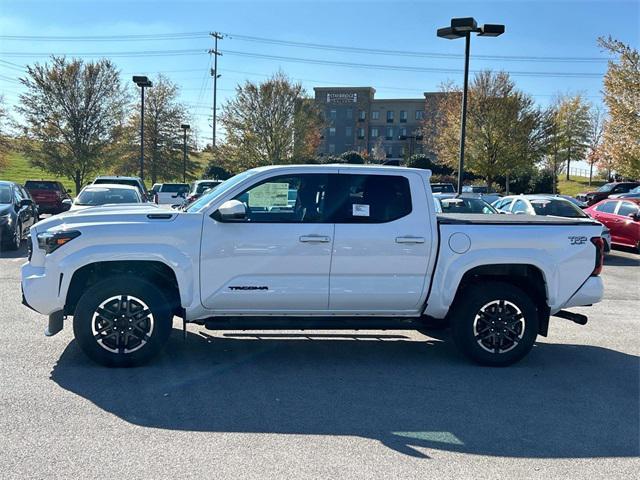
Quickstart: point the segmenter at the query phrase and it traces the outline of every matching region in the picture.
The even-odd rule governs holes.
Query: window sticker
[[[352,204],[352,214],[353,216],[364,217],[369,217],[370,215],[370,207],[369,205],[361,204]]]
[[[288,196],[289,184],[285,182],[283,183],[266,183],[254,188],[249,191],[248,205],[251,207],[288,207]]]

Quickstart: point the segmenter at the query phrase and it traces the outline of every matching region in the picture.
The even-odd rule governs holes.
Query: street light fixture
[[[488,36],[495,37],[504,33],[505,29],[505,25],[495,24],[485,24],[478,27],[476,20],[471,17],[465,17],[463,18],[452,18],[449,27],[439,28],[437,31],[437,36],[451,40],[459,38],[465,38],[465,57],[464,80],[461,122],[460,147],[460,153],[458,173],[458,193],[462,192],[462,182],[464,170],[464,160],[467,104],[470,41],[471,33],[476,33],[480,36]]]
[[[189,124],[181,124],[181,128],[183,129],[183,183],[186,183],[186,174],[187,154],[187,130],[191,128]]]
[[[140,177],[144,182],[144,91],[145,87],[152,87],[152,82],[145,76],[133,76],[132,80],[137,86],[141,88],[141,110],[140,133]]]

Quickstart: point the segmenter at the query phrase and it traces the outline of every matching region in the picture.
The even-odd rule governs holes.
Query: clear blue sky
[[[605,55],[595,43],[598,36],[609,35],[636,46],[640,43],[640,2],[596,1],[561,1],[445,2],[357,1],[235,2],[195,1],[190,2],[103,0],[66,1],[0,0],[0,36],[111,36],[218,31],[231,34],[218,44],[223,54],[219,61],[219,105],[232,93],[235,85],[245,79],[260,80],[280,69],[294,79],[300,80],[311,93],[314,85],[374,86],[379,98],[411,98],[436,89],[444,80],[462,81],[462,57],[439,58],[373,54],[306,48],[250,41],[233,35],[331,45],[461,55],[464,47],[462,40],[452,41],[436,38],[436,27],[446,26],[451,17],[474,16],[480,23],[506,23],[506,34],[497,38],[472,38],[471,69],[502,69],[513,73],[519,87],[545,106],[557,93],[582,93],[595,103],[600,102],[602,76],[561,77],[553,74],[602,74],[606,69]],[[122,41],[89,39],[68,41],[0,38],[0,59],[20,65],[45,60],[47,56],[34,56],[28,54],[126,52],[181,50],[198,50],[193,55],[113,57],[128,83],[132,74],[152,75],[162,71],[180,86],[182,99],[190,106],[193,121],[198,127],[201,145],[211,136],[207,118],[211,113],[211,79],[208,72],[211,57],[204,52],[213,46],[211,39],[204,36],[180,39],[126,40]],[[304,63],[242,56],[237,52],[353,63],[454,70],[450,72],[430,71],[407,71]],[[11,106],[22,88],[13,80],[21,74],[16,66],[0,62],[0,89]],[[481,58],[473,55],[519,57],[527,58]],[[553,61],[547,57],[562,57]]]

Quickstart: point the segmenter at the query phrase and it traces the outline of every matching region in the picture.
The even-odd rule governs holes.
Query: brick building
[[[422,153],[422,136],[421,127],[425,114],[434,115],[433,111],[425,111],[426,106],[435,104],[432,100],[442,93],[426,91],[423,98],[407,99],[375,99],[375,89],[370,87],[315,87],[315,101],[325,116],[326,126],[318,153],[322,155],[337,155],[349,151],[368,151],[370,155],[376,143],[381,142],[388,159],[400,159],[410,154]]]

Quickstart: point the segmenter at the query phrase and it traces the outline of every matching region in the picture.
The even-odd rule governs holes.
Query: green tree
[[[204,172],[204,177],[208,179],[223,180],[227,180],[233,176],[229,171],[224,168],[211,163],[206,168]]]
[[[145,110],[144,129],[145,153],[144,164],[145,174],[150,178],[152,183],[163,181],[182,180],[183,170],[183,131],[179,126],[187,120],[187,112],[185,106],[178,101],[179,91],[178,86],[163,75],[159,75],[153,82],[153,86],[145,91]],[[140,107],[138,104],[128,122],[126,138],[126,145],[118,171],[131,174],[139,171],[139,151]],[[188,179],[193,179],[196,175],[199,165],[188,155],[186,170]],[[196,151],[193,142],[194,135],[188,135],[188,151]]]
[[[8,162],[7,155],[10,149],[11,145],[8,133],[6,129],[7,127],[8,115],[4,103],[4,96],[0,95],[0,172],[6,167]]]
[[[566,179],[569,181],[571,160],[584,160],[588,150],[591,125],[591,121],[590,104],[585,101],[580,94],[573,96],[562,96],[557,100],[555,112],[556,132],[558,147],[558,154],[560,163],[565,165],[566,173]]]
[[[505,174],[516,176],[524,172],[529,172],[542,158],[544,150],[543,114],[530,96],[518,90],[508,74],[504,72],[483,71],[477,74],[470,84],[469,93],[466,140],[465,145],[465,167],[471,172],[484,178],[490,186],[498,176]],[[442,86],[444,95],[439,103],[438,125],[430,129],[438,133],[435,140],[431,140],[439,160],[454,169],[458,168],[459,148],[461,95],[459,88],[449,83]]]
[[[52,174],[66,177],[74,182],[77,194],[89,177],[111,164],[117,152],[114,146],[118,143],[128,98],[119,78],[119,72],[109,60],[104,59],[94,62],[53,56],[50,63],[27,66],[27,76],[19,81],[26,87],[26,92],[20,95],[20,105],[17,110],[24,118],[23,134],[21,140],[22,148],[32,164]]]
[[[263,83],[254,83],[249,81],[237,86],[235,96],[223,105],[220,121],[226,133],[226,140],[222,148],[229,162],[233,163],[235,171],[263,165],[295,163],[298,158],[308,158],[313,156],[319,144],[323,122],[319,111],[314,102],[310,100],[301,84],[292,82],[280,71]]]
[[[361,154],[356,151],[348,151],[350,152],[345,152],[340,155],[340,159],[342,160],[342,163],[351,164],[364,164],[365,161]]]
[[[604,134],[604,155],[610,157],[610,161],[618,173],[629,178],[640,178],[640,55],[637,49],[609,37],[599,39],[599,45],[610,53],[616,56],[615,60],[609,61],[607,72],[604,79],[604,100],[608,109],[609,119],[606,123]]]

